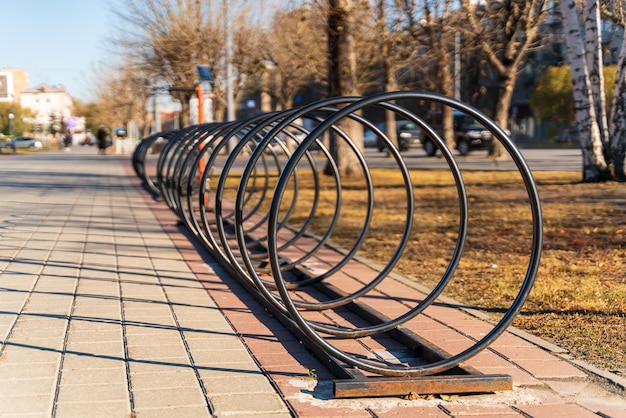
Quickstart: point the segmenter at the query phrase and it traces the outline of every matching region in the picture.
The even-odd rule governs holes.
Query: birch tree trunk
[[[603,181],[609,178],[609,171],[604,156],[599,126],[597,122],[593,99],[589,86],[590,82],[584,55],[584,47],[582,42],[577,9],[574,0],[560,1],[560,6],[567,49],[567,56],[570,62],[573,86],[573,97],[576,120],[578,124],[579,134],[583,160],[583,182],[594,182]]]
[[[626,181],[626,173],[624,161],[626,156],[626,53],[626,37],[624,37],[621,48],[620,56],[617,68],[616,84],[611,111],[610,123],[609,156],[611,170],[616,180],[621,181]]]
[[[601,22],[599,0],[585,0],[585,29],[586,33],[584,45],[585,45],[585,54],[590,83],[591,93],[600,131],[602,144],[605,150],[608,139],[608,126],[606,110],[606,99],[604,87],[603,62],[603,54],[601,46],[601,31],[598,24]]]

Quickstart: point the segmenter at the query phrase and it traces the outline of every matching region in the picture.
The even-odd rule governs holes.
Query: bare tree
[[[97,75],[98,81],[96,91],[98,107],[98,122],[111,127],[127,127],[132,120],[144,136],[150,129],[151,118],[145,111],[149,97],[149,80],[141,69],[129,63],[125,63],[116,68],[99,71]]]
[[[114,12],[121,22],[114,41],[124,55],[139,65],[153,78],[154,83],[166,84],[171,87],[172,95],[179,100],[183,109],[183,123],[187,124],[189,120],[189,100],[195,93],[193,89],[197,81],[196,65],[208,65],[212,68],[215,78],[212,91],[217,116],[224,114],[226,83],[225,64],[224,60],[225,36],[222,2],[217,0],[126,0],[117,7]],[[247,77],[258,68],[259,59],[254,57],[259,48],[256,36],[257,26],[244,0],[231,1],[232,10],[237,12],[228,28],[233,34],[232,62],[236,79],[233,85],[236,95],[243,89]]]
[[[330,97],[345,96],[356,96],[360,95],[358,78],[356,40],[355,35],[355,19],[357,6],[364,6],[364,0],[327,0],[328,44],[328,89]],[[330,151],[337,165],[340,175],[345,176],[363,176],[362,172],[356,168],[359,168],[357,157],[351,150],[348,144],[335,135],[331,135],[330,146]],[[355,139],[360,137],[362,142],[362,127],[345,119],[339,125],[350,136]],[[327,166],[327,171],[331,167]]]
[[[328,36],[327,62],[328,78],[328,90],[330,96],[353,95],[361,95],[371,84],[375,71],[375,62],[378,57],[377,53],[372,51],[372,42],[380,42],[375,37],[375,20],[369,0],[325,0],[324,13],[326,17]]]
[[[498,74],[498,88],[499,92],[494,117],[495,122],[503,128],[507,128],[512,97],[520,66],[528,50],[536,41],[539,26],[545,18],[549,2],[545,0],[503,0],[478,4],[467,0],[461,0],[463,15],[466,19],[467,25],[457,25],[459,29],[467,28],[465,32],[467,36],[475,37],[489,62]],[[490,152],[490,157],[497,158],[504,156],[504,150],[499,142],[494,142],[494,146]]]
[[[261,25],[257,22],[249,7],[241,7],[235,10],[237,13],[233,16],[228,28],[226,30],[233,32],[232,55],[233,79],[233,86],[234,102],[237,103],[248,85],[248,81],[259,73],[262,63],[264,57],[262,47],[262,34],[264,30]],[[218,66],[218,67],[224,75],[226,68]],[[224,95],[218,95],[218,99],[226,96]],[[225,91],[226,86],[222,87]]]
[[[323,17],[319,8],[304,5],[292,10],[279,10],[274,14],[272,27],[263,43],[264,60],[261,69],[262,75],[265,81],[262,85],[262,89],[277,101],[284,110],[292,107],[295,97],[302,88],[313,83],[322,83],[326,78],[324,71],[326,67],[326,26],[321,24]]]
[[[410,33],[414,40],[415,50],[419,49],[431,60],[432,64],[423,66],[423,72],[435,71],[431,79],[435,80],[433,87],[448,97],[455,97],[454,76],[451,57],[454,53],[455,43],[455,37],[458,31],[454,24],[453,2],[450,0],[424,1],[418,6],[415,0],[401,0],[401,5],[410,29]],[[442,110],[443,137],[448,147],[453,150],[456,145],[454,136],[453,115],[452,109],[446,106]],[[418,15],[422,16],[419,20],[414,16]]]
[[[200,64],[200,58],[204,55],[202,50],[206,42],[202,42],[210,35],[202,29],[207,26],[203,19],[211,5],[200,2],[187,1],[183,2],[148,0],[127,0],[115,13],[128,31],[116,31],[119,37],[118,44],[123,47],[123,52],[153,75],[156,79],[165,83],[172,89],[171,94],[180,101],[182,108],[183,124],[189,124],[189,100],[194,94],[193,89],[196,76],[193,64]]]
[[[413,0],[390,3],[384,0],[376,0],[375,4],[376,10],[376,42],[379,46],[377,59],[380,63],[382,72],[383,88],[385,92],[397,91],[400,87],[399,75],[405,73],[417,56],[417,43],[414,37],[406,31],[407,26],[411,28],[410,23],[413,16],[414,7]],[[394,145],[398,146],[395,112],[388,109],[385,112],[385,119],[386,135]]]

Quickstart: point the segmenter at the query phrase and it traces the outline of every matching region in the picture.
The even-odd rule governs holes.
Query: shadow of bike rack
[[[492,392],[512,389],[512,379],[509,375],[483,374],[464,363],[494,342],[510,325],[528,297],[538,269],[542,245],[542,222],[540,201],[533,177],[520,152],[503,130],[481,112],[461,102],[434,93],[418,92],[391,92],[368,97],[346,97],[326,99],[307,106],[226,123],[207,123],[149,137],[140,142],[133,155],[133,167],[148,189],[163,200],[202,245],[328,366],[335,376],[334,396],[345,397]],[[516,296],[504,314],[485,335],[457,353],[450,354],[413,332],[407,324],[424,314],[426,309],[446,305],[438,300],[458,268],[468,235],[468,193],[457,160],[438,131],[421,117],[397,103],[412,103],[451,107],[480,122],[494,142],[498,140],[516,166],[528,197],[531,225],[528,263]],[[417,300],[394,294],[391,275],[411,242],[416,219],[415,184],[405,160],[392,140],[363,115],[372,109],[394,113],[396,118],[411,121],[436,144],[455,184],[457,198],[456,241],[437,285]],[[390,201],[404,210],[404,224],[397,232],[398,241],[385,265],[364,268],[361,255],[372,231]],[[352,139],[354,127],[371,130],[385,144],[388,155],[404,181],[392,199],[378,184],[359,142]],[[355,186],[341,176],[334,154],[350,154],[352,171],[360,183],[363,212],[358,215],[343,215],[343,191]],[[346,217],[351,218],[352,244],[338,249],[331,239],[339,230]],[[150,151],[159,140],[163,144],[156,161],[149,162]],[[321,190],[332,191],[333,199],[321,198]],[[309,184],[308,193],[300,185]]]

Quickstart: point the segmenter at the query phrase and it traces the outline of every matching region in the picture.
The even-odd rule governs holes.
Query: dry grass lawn
[[[626,185],[617,183],[581,184],[581,173],[559,172],[535,172],[534,177],[537,182],[543,209],[544,243],[541,265],[531,295],[513,324],[571,351],[574,356],[626,376],[626,290]],[[528,264],[531,238],[531,218],[526,191],[518,173],[502,172],[463,172],[469,199],[469,230],[463,257],[445,293],[468,305],[489,312],[496,317],[509,307],[517,293]],[[395,271],[432,288],[438,282],[448,265],[456,244],[459,225],[459,207],[457,190],[449,173],[442,171],[411,171],[415,208],[409,242]],[[379,264],[385,265],[397,247],[399,238],[406,227],[407,213],[407,191],[398,170],[375,169],[372,173],[375,190],[374,212],[368,236],[358,253]],[[367,196],[362,181],[343,181],[340,214],[331,240],[349,249],[363,225]],[[324,177],[319,206],[315,213],[315,232],[322,235],[335,211],[336,189],[329,177]],[[297,189],[300,200],[312,195],[311,178],[302,175]],[[311,203],[297,206],[291,223],[301,222],[311,210]]]

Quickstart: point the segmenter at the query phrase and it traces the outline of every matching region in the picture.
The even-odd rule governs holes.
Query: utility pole
[[[456,30],[455,35],[454,60],[454,98],[461,101],[461,77],[460,40],[460,32]]]
[[[235,121],[235,115],[233,85],[232,52],[232,34],[230,16],[230,0],[223,0],[223,4],[224,12],[223,10],[224,21],[226,52],[225,56],[226,60],[226,79],[227,109],[227,121]],[[228,142],[227,147],[228,154],[236,147],[235,139],[231,137]]]
[[[224,0],[223,4],[224,12],[224,23],[226,43],[226,75],[227,111],[227,121],[231,121],[235,120],[234,98],[233,91],[232,47],[232,35],[230,17],[230,0]]]

